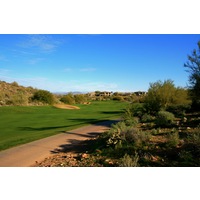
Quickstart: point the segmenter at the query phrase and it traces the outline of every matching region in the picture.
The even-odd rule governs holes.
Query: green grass
[[[78,110],[67,110],[55,108],[51,106],[40,106],[36,107],[32,106],[30,107],[18,106],[0,107],[0,150],[8,149],[8,148],[50,136],[65,131],[71,130],[78,127],[94,123],[101,121],[112,119],[120,117],[123,110],[128,104],[124,102],[106,101],[101,102],[93,102],[89,105],[77,105],[82,109]]]

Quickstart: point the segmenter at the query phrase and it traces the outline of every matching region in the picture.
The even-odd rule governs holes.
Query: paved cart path
[[[0,167],[28,167],[33,165],[37,162],[41,162],[42,161],[46,158],[50,156],[55,155],[55,152],[62,148],[63,145],[67,145],[68,144],[72,145],[81,141],[92,138],[105,131],[106,130],[108,130],[111,124],[117,122],[117,120],[109,120],[111,121],[107,121],[92,125],[86,126],[62,133],[46,138],[42,139],[22,145],[8,149],[9,150],[0,151]]]

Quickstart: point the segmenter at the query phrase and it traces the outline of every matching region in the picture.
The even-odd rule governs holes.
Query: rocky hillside
[[[8,83],[4,81],[0,81],[0,106],[9,105],[32,105],[32,103],[30,99],[37,90],[31,87],[27,87],[21,86],[16,82],[10,83]]]

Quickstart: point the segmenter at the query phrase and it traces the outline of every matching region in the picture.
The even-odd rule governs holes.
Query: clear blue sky
[[[200,39],[200,35],[188,35],[184,34],[180,35],[176,34],[172,35],[157,35],[145,34],[141,35],[131,34],[83,35],[79,34],[75,35],[65,34],[42,35],[4,34],[0,34],[0,80],[10,82],[17,81],[20,85],[37,87],[36,88],[48,90],[52,92],[66,92],[75,91],[86,92],[98,90],[105,91],[139,91],[137,90],[147,91],[150,83],[158,80],[162,80],[170,79],[174,81],[175,85],[183,87],[187,86],[188,80],[188,75],[183,66],[187,59],[187,55],[191,53],[193,49],[197,47],[197,43]]]

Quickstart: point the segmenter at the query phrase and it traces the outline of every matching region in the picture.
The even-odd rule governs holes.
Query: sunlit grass
[[[29,142],[56,134],[65,131],[71,130],[78,127],[102,121],[120,117],[123,110],[128,104],[124,102],[106,101],[101,102],[93,102],[89,105],[76,105],[80,107],[80,110],[68,110],[60,109],[50,106],[34,106],[28,107],[20,106],[16,106],[0,107],[0,150],[6,149],[11,147]]]

